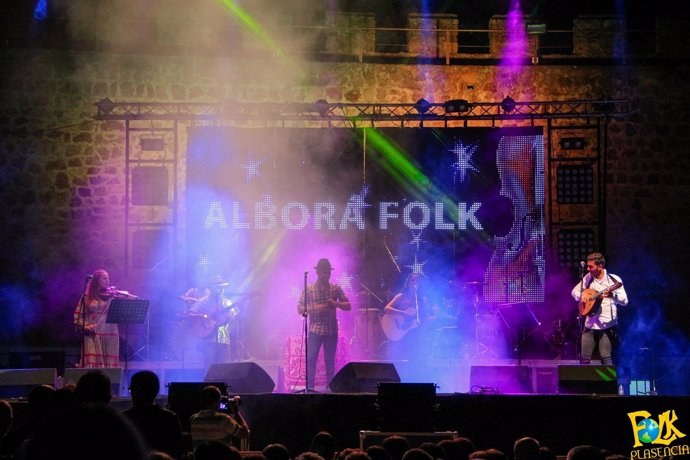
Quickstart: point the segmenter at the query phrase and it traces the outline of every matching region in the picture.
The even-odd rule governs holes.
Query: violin
[[[138,298],[127,291],[118,290],[116,286],[109,286],[109,287],[102,289],[99,294],[102,300],[106,300],[111,299],[117,297],[123,297]]]

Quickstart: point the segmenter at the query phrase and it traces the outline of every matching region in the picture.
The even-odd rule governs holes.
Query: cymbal
[[[461,283],[466,286],[480,285],[484,285],[485,283],[478,281],[471,281],[467,282]]]

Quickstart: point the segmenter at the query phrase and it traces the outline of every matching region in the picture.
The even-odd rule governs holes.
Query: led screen
[[[342,285],[357,307],[381,307],[411,273],[421,273],[433,288],[430,300],[456,319],[479,295],[483,304],[507,304],[544,301],[544,219],[543,135],[541,128],[383,128],[347,129],[190,127],[187,162],[186,203],[187,267],[189,284],[199,284],[212,275],[222,275],[230,284],[228,291],[239,296],[249,292],[261,295],[252,314],[252,327],[262,328],[278,314],[287,318],[295,317],[297,298],[304,282],[314,282],[313,266],[320,257],[328,257],[335,268],[332,280]]]

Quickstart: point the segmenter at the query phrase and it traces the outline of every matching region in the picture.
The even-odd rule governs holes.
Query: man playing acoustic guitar
[[[580,363],[589,365],[594,350],[598,347],[602,365],[613,365],[612,354],[613,349],[619,342],[617,330],[618,321],[617,306],[627,306],[628,298],[620,277],[608,272],[605,268],[605,257],[600,253],[592,253],[587,256],[586,268],[588,272],[576,286],[572,289],[571,294],[574,299],[579,302],[579,312],[584,321],[584,326],[581,336],[581,352]]]
[[[208,284],[203,288],[191,288],[181,297],[187,304],[187,310],[184,315],[185,325],[197,340],[197,349],[203,354],[203,358],[206,365],[229,362],[233,359],[231,344],[231,340],[236,340],[236,337],[231,337],[232,328],[230,323],[239,313],[238,309],[225,294],[225,289],[229,284],[218,275],[210,276]]]

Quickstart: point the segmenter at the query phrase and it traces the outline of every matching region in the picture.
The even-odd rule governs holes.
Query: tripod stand
[[[487,346],[480,341],[480,321],[481,315],[479,310],[480,304],[480,296],[479,291],[483,283],[474,281],[464,283],[464,289],[471,289],[474,324],[474,351],[473,358],[479,358],[485,355],[491,355],[492,358],[496,358],[499,356]]]

